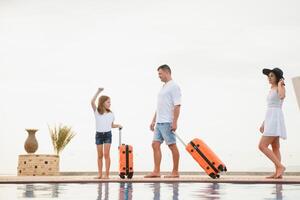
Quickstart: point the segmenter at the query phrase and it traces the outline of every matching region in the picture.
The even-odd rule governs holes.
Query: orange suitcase
[[[186,148],[186,149],[191,155],[194,159],[209,176],[214,179],[220,177],[220,172],[226,172],[227,170],[226,166],[211,149],[201,140],[197,138],[189,142],[187,146],[178,135],[174,133],[179,140],[183,143]]]
[[[131,145],[129,145],[121,144],[121,129],[119,129],[119,148],[118,146],[119,152],[119,174],[120,178],[124,179],[127,175],[127,178],[131,179],[133,176],[133,149]]]

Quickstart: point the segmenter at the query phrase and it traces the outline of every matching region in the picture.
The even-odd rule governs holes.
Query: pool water
[[[239,199],[245,200],[256,199],[254,200],[262,199],[269,200],[274,199],[278,200],[285,199],[296,200],[300,199],[300,184],[240,184],[218,183],[96,183],[88,183],[86,184],[0,184],[0,200],[25,199],[33,198],[36,199],[82,199],[87,200],[91,199],[100,200],[152,200],[176,200],[180,199],[187,200],[199,199],[210,200],[226,199],[230,200]]]

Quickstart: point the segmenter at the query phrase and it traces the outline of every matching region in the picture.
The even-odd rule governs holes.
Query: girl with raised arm
[[[95,142],[97,146],[97,152],[98,156],[97,160],[98,164],[98,176],[97,178],[101,179],[101,178],[105,179],[109,178],[110,161],[110,148],[112,140],[112,135],[111,128],[122,128],[122,126],[117,124],[114,124],[114,120],[115,118],[113,113],[110,109],[111,103],[110,97],[103,95],[99,97],[98,102],[98,106],[96,106],[96,100],[98,96],[104,89],[102,88],[98,88],[98,89],[91,101],[91,105],[94,112],[95,119],[96,125],[96,129]],[[104,156],[105,164],[105,174],[103,177],[102,174],[103,158]]]

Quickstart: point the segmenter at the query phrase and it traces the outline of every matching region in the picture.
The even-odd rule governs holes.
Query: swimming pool
[[[91,199],[102,200],[113,200],[117,199],[122,200],[165,200],[170,199],[175,200],[182,199],[187,200],[202,199],[209,200],[226,199],[230,200],[237,199],[250,200],[265,199],[269,200],[274,199],[286,199],[295,200],[300,199],[300,184],[240,184],[218,183],[96,183],[98,184],[90,183],[86,184],[0,184],[0,200],[25,199],[31,198],[38,199],[83,199],[87,200]]]

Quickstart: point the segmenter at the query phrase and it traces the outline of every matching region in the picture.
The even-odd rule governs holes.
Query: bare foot
[[[276,172],[271,175],[266,177],[267,179],[271,179],[275,178],[276,174]]]
[[[283,166],[282,167],[278,167],[276,171],[277,171],[276,174],[277,175],[273,178],[279,179],[277,178],[282,178],[283,175],[285,170],[287,169]]]
[[[173,172],[169,175],[164,176],[164,178],[179,178],[179,173],[177,172]]]
[[[179,175],[171,175],[173,174],[164,176],[164,178],[179,178]]]
[[[144,178],[160,178],[161,177],[160,173],[157,173],[153,172],[149,174],[144,176]]]
[[[109,179],[109,176],[106,175],[101,178],[103,179]]]
[[[277,176],[279,177],[274,177],[274,179],[282,179],[284,177],[282,176]]]
[[[101,179],[102,177],[102,175],[100,175],[96,177],[93,178],[96,179]]]

